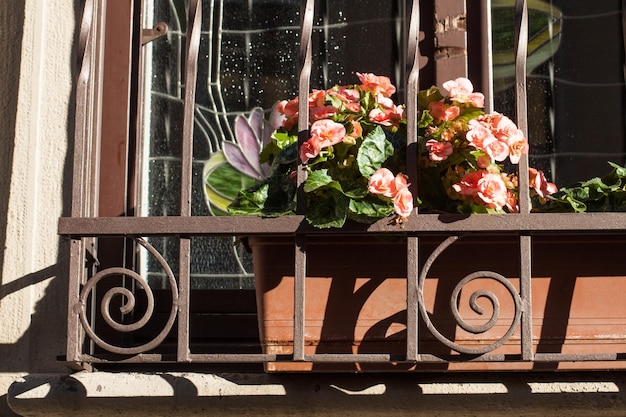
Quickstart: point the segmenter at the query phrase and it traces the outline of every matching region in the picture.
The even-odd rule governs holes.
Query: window
[[[93,0],[92,25],[85,25],[87,86],[79,88],[79,146],[76,159],[76,203],[71,219],[61,219],[61,233],[71,236],[77,258],[89,252],[87,272],[80,261],[74,260],[71,305],[68,355],[72,361],[100,362],[110,359],[109,353],[131,356],[133,361],[210,362],[225,350],[259,353],[251,256],[227,232],[258,226],[244,219],[214,230],[219,209],[207,204],[203,170],[208,159],[221,149],[223,141],[234,141],[234,119],[260,106],[267,113],[276,101],[294,96],[298,88],[299,0],[202,0],[197,73],[193,109],[184,106],[190,87],[187,76],[188,13],[196,1],[149,0],[106,4]],[[606,158],[624,164],[624,46],[621,34],[622,5],[619,1],[598,2],[529,1],[528,107],[532,165],[540,167],[560,185],[603,173]],[[490,106],[503,113],[515,114],[515,5],[513,1],[466,2],[436,0],[420,2],[421,30],[421,88],[469,73],[479,89],[490,93]],[[355,7],[347,1],[315,1],[311,88],[323,88],[336,83],[353,83],[355,71],[388,74],[402,88],[407,75],[407,39],[411,2],[396,0],[384,3],[367,0]],[[502,223],[500,231],[525,236],[531,231],[568,230],[568,226],[553,226],[549,216],[518,227]],[[582,220],[581,230],[622,230],[611,216]],[[408,224],[407,234],[440,233],[446,229],[435,215],[413,230]],[[285,234],[296,233],[291,219],[272,222]],[[469,219],[471,230],[490,227],[480,219]],[[105,286],[82,297],[97,279]],[[450,230],[458,233],[465,227],[450,223]],[[593,31],[596,41],[590,48],[588,31]],[[189,182],[189,210],[186,205],[186,178]],[[191,122],[194,138],[186,138]],[[588,120],[606,120],[601,126]],[[400,89],[400,98],[411,93]]]
[[[530,2],[529,9],[528,108],[529,114],[529,136],[532,152],[531,165],[544,170],[560,187],[609,172],[608,160],[624,165],[624,46],[622,32],[622,3],[618,1],[599,2],[592,4],[575,1],[547,1],[543,2]],[[514,10],[511,2],[494,1],[493,5],[494,93],[495,109],[508,114],[514,113],[514,70],[513,51],[514,33],[510,22],[514,21]]]

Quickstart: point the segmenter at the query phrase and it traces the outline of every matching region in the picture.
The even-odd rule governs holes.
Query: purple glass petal
[[[260,175],[262,173],[259,162],[260,144],[255,133],[245,117],[240,115],[235,120],[235,135],[240,148],[249,165]]]
[[[256,179],[262,178],[260,166],[258,170],[252,167],[239,146],[231,142],[223,142],[222,145],[223,146],[222,150],[225,156],[227,161],[236,169],[242,173]],[[257,165],[259,164],[257,159]]]
[[[262,108],[257,107],[252,110],[248,119],[249,124],[255,134],[258,142],[261,143],[264,120],[264,113]]]

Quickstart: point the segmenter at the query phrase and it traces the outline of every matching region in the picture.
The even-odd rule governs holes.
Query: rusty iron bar
[[[92,132],[93,120],[91,116],[94,112],[97,100],[95,99],[98,83],[92,82],[95,74],[99,76],[97,55],[102,53],[104,47],[102,36],[96,36],[96,31],[100,29],[102,23],[97,19],[103,15],[101,3],[94,0],[85,0],[79,31],[77,54],[78,60],[77,64],[78,72],[75,97],[76,102],[73,165],[71,216],[77,218],[94,215],[91,209],[94,200],[88,190],[89,186],[93,184],[95,176],[91,175],[90,167],[95,166],[90,162],[94,153],[92,146]],[[85,333],[82,328],[78,313],[74,310],[80,302],[79,295],[81,286],[86,278],[85,261],[87,242],[92,240],[79,237],[75,237],[70,240],[70,253],[68,289],[68,306],[66,358],[71,362],[79,362],[77,358],[81,354]]]
[[[532,271],[532,236],[525,234],[520,236],[519,240],[520,250],[520,283],[521,311],[521,347],[523,359],[527,361],[532,361],[534,356],[532,342],[533,338],[532,319],[532,293],[531,289]]]
[[[416,361],[406,359],[404,355],[394,354],[314,354],[305,356],[305,361],[313,363],[411,363]],[[271,362],[291,362],[291,355],[261,354],[217,354],[190,354],[190,361],[197,363],[248,363]],[[418,355],[417,362],[422,363],[498,362],[525,362],[520,354],[496,354],[490,353],[481,355],[470,355],[464,354],[444,355],[422,354]],[[112,363],[121,364],[158,363],[176,363],[176,356],[165,354],[141,354],[124,357],[109,354],[95,356],[83,354],[77,357],[77,361],[84,363],[101,364],[108,364]],[[537,353],[534,358],[533,362],[540,363],[573,362],[594,362],[603,361],[610,362],[626,360],[626,353],[599,353],[577,354],[551,353]]]
[[[410,190],[413,195],[417,195],[418,172],[417,167],[417,143],[418,131],[417,127],[418,113],[417,97],[419,89],[419,74],[420,68],[419,49],[420,27],[420,11],[419,0],[414,0],[411,7],[408,37],[407,52],[408,75],[406,85],[407,142],[407,146],[411,151],[407,152],[407,175],[409,176]],[[419,266],[418,262],[419,240],[418,236],[409,236],[407,240],[407,336],[406,356],[408,360],[416,361],[419,353],[419,335],[418,330],[419,322],[417,305],[419,300],[418,289]],[[413,210],[417,214],[418,210]]]
[[[491,0],[480,0],[481,30],[481,38],[482,42],[481,49],[482,53],[481,62],[481,78],[482,91],[485,96],[485,112],[490,114],[493,110],[493,93],[492,44],[492,33],[491,29],[492,25],[491,16]]]
[[[523,132],[525,137],[528,137],[527,98],[526,99],[527,84],[526,80],[527,62],[528,26],[528,9],[527,0],[515,0],[515,40],[516,44],[515,63],[515,85],[516,121],[519,128]],[[530,204],[529,185],[528,172],[529,174],[528,154],[523,154],[519,161],[518,170],[519,183],[518,186],[519,195],[518,200],[520,213],[529,213],[531,208]]]
[[[310,79],[312,63],[312,49],[311,45],[315,5],[314,0],[301,0],[301,19],[299,61],[298,122],[298,149],[309,137],[309,115],[308,98],[310,87]],[[307,267],[306,244],[306,236],[298,233],[295,240],[294,249],[295,253],[294,290],[293,351],[293,361],[304,361],[305,327],[305,280]],[[297,214],[304,214],[306,210],[306,196],[303,189],[303,185],[307,177],[307,166],[298,158],[297,185]]]
[[[191,202],[192,198],[193,154],[193,140],[195,117],[196,84],[198,68],[198,55],[200,43],[202,19],[202,0],[191,0],[189,4],[188,13],[186,53],[185,84],[182,142],[180,213],[182,218],[189,218],[192,214]],[[179,298],[177,352],[179,362],[188,362],[190,353],[189,342],[190,286],[191,239],[188,235],[179,235]]]
[[[406,235],[413,233],[442,235],[459,233],[468,234],[477,233],[518,235],[522,233],[560,235],[573,233],[607,235],[626,232],[626,224],[623,213],[550,213],[474,215],[470,216],[447,214],[422,214],[410,216],[406,222],[400,225],[390,224],[388,219],[383,219],[371,225],[352,224],[346,225],[340,230],[319,230],[307,224],[303,215],[286,216],[275,218],[266,218],[261,221],[256,217],[227,217],[194,216],[188,217],[175,216],[161,217],[113,217],[59,218],[59,234],[73,237],[122,236],[231,235],[293,235],[297,233],[335,235],[393,234]]]
[[[528,29],[528,7],[527,0],[515,0],[515,42],[516,46],[515,67],[516,92],[515,96],[517,124],[528,139],[528,119],[526,89]],[[532,309],[531,288],[532,266],[532,237],[528,235],[520,235],[520,292],[522,299],[522,311],[521,342],[522,354],[525,360],[532,360],[533,355],[532,344]],[[518,168],[519,206],[520,213],[529,213],[531,209],[529,185],[529,161],[528,154],[524,154],[520,159]]]

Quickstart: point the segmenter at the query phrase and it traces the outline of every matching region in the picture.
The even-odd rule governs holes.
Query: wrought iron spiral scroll
[[[479,298],[487,298],[493,307],[491,316],[487,322],[478,326],[470,324],[464,321],[458,310],[459,296],[464,286],[475,279],[482,278],[492,279],[503,285],[510,294],[515,306],[514,316],[509,327],[503,336],[491,344],[473,348],[463,346],[449,339],[438,331],[431,321],[424,302],[424,286],[425,280],[432,265],[442,252],[456,241],[460,236],[451,236],[439,245],[428,258],[420,274],[418,284],[418,304],[420,313],[428,329],[435,338],[448,347],[460,353],[476,355],[487,353],[492,351],[503,345],[512,335],[519,326],[521,319],[521,297],[516,289],[507,278],[495,272],[489,271],[478,271],[464,277],[455,287],[451,296],[450,304],[453,315],[458,325],[466,331],[476,334],[484,333],[494,327],[499,320],[500,308],[500,303],[497,297],[493,292],[486,290],[478,290],[471,294],[469,301],[471,310],[482,316],[485,311],[476,303]]]
[[[78,314],[83,327],[88,336],[100,347],[112,353],[125,354],[139,354],[153,349],[162,343],[172,327],[178,311],[178,293],[177,284],[173,272],[163,257],[156,249],[143,239],[138,238],[134,240],[146,249],[150,254],[156,258],[168,277],[172,295],[172,304],[169,317],[162,331],[151,341],[142,345],[133,347],[122,347],[111,345],[100,338],[94,331],[88,322],[86,310],[87,301],[92,291],[101,280],[108,276],[118,276],[122,275],[130,278],[145,291],[147,302],[146,310],[140,319],[130,324],[120,323],[114,320],[110,313],[111,302],[116,295],[124,298],[125,302],[120,308],[121,314],[129,314],[135,307],[135,294],[125,287],[115,287],[108,290],[104,295],[100,305],[100,311],[105,322],[115,330],[121,332],[127,332],[136,331],[146,325],[152,316],[154,308],[154,293],[146,281],[140,275],[133,271],[122,267],[113,267],[97,272],[86,284],[81,291],[79,302],[75,306],[74,311]]]

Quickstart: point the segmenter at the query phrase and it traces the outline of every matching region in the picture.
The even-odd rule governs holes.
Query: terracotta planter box
[[[404,353],[406,348],[406,243],[384,241],[371,237],[313,237],[306,241],[308,254],[305,307],[305,353]],[[533,350],[538,353],[557,353],[580,354],[626,352],[626,257],[626,239],[622,237],[541,237],[533,237],[532,299]],[[503,337],[513,322],[515,302],[503,285],[489,278],[475,279],[463,287],[459,297],[459,315],[469,324],[480,325],[488,321],[493,310],[489,300],[478,298],[477,302],[484,310],[484,317],[470,309],[470,295],[477,290],[490,290],[499,301],[500,313],[496,325],[486,332],[475,334],[462,330],[451,313],[450,300],[455,286],[466,276],[477,271],[494,271],[506,277],[519,293],[519,260],[518,237],[467,238],[453,244],[435,261],[424,284],[424,303],[432,324],[447,338],[462,346],[477,347],[491,344]],[[250,237],[248,241],[254,257],[261,342],[266,353],[289,354],[293,353],[293,269],[293,238]],[[268,363],[267,371],[480,370],[612,369],[625,367],[626,362],[464,362],[447,363],[349,364]],[[447,355],[456,353],[432,336],[420,318],[419,353]],[[489,353],[517,355],[521,354],[519,326],[503,345]],[[442,239],[422,237],[420,248],[420,267]]]

